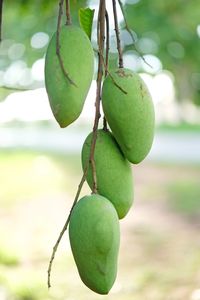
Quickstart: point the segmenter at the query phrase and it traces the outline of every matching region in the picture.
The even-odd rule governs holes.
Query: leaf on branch
[[[91,41],[91,39],[92,27],[94,15],[95,10],[93,8],[93,10],[89,8],[80,8],[79,11],[79,21],[81,26],[85,32],[88,36]]]

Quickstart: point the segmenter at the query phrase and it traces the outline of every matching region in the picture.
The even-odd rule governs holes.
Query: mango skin
[[[101,294],[108,294],[115,280],[117,272],[117,263],[120,239],[120,235],[119,222],[116,211],[110,201],[100,195],[94,194],[92,195],[83,197],[75,206],[72,212],[69,225],[69,235],[72,252],[81,278],[85,285],[95,292]]]
[[[114,206],[118,214],[119,219],[122,219],[128,212],[133,202],[133,180],[131,166],[130,164],[124,156],[112,134],[110,132],[102,130],[98,130],[94,156],[96,168],[97,182],[98,189],[98,193],[103,196],[110,200]],[[85,165],[86,165],[90,155],[90,151],[92,136],[91,132],[86,139],[82,148],[82,167],[84,171]],[[90,165],[87,176],[87,182],[92,190],[93,184],[93,180],[91,164]]]
[[[153,103],[149,92],[145,84],[139,75],[128,69],[121,68],[110,72],[115,81],[127,94],[123,93],[113,82],[110,76],[108,75],[103,84],[102,93],[102,98],[103,110],[109,125],[122,151],[127,159],[131,162],[136,164],[142,161],[146,157],[150,150],[153,142],[155,121],[155,116]]]
[[[56,34],[55,32],[48,46],[45,61],[45,84],[51,108],[55,118],[61,127],[66,127],[78,118],[81,112],[93,77],[94,67],[94,53],[90,42],[86,34],[81,28],[71,25],[61,27],[60,36],[60,52],[64,66],[70,78],[77,85],[70,84],[70,83],[63,73],[56,52]]]

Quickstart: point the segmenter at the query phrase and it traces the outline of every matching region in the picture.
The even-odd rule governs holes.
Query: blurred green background
[[[42,0],[28,1],[21,0],[15,1],[8,0],[4,2],[3,19],[3,40],[0,46],[0,300],[16,300],[79,299],[166,300],[200,300],[200,108],[200,32],[199,1],[171,0],[167,1],[133,0],[123,1],[126,17],[136,41],[134,47],[126,30],[119,7],[118,11],[123,43],[124,59],[125,66],[139,72],[148,85],[153,97],[156,113],[156,132],[154,144],[148,157],[139,165],[133,167],[135,187],[135,198],[133,207],[126,218],[121,221],[121,246],[119,256],[118,275],[115,285],[108,296],[98,296],[86,288],[79,278],[72,256],[67,234],[63,238],[54,263],[52,273],[52,288],[48,292],[47,285],[47,267],[52,248],[67,217],[81,177],[80,151],[83,141],[92,128],[94,110],[95,82],[93,83],[82,114],[77,122],[65,129],[60,129],[54,120],[50,111],[44,85],[44,57],[49,40],[56,27],[58,1]],[[74,24],[79,22],[77,11],[80,7],[89,6],[96,9],[92,40],[95,49],[96,45],[96,20],[98,1],[72,1],[71,5]],[[114,35],[111,1],[107,0],[107,6],[110,18],[111,28],[110,68],[117,65],[117,54]],[[135,47],[142,53],[152,68],[145,64],[135,49]],[[86,183],[81,194],[91,193]]]

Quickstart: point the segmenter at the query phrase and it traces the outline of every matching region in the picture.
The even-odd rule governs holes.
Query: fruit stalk
[[[112,78],[113,82],[117,88],[119,88],[125,95],[126,93],[126,92],[122,87],[118,85],[112,76],[109,71],[109,45],[110,47],[109,33],[110,29],[109,28],[109,16],[107,12],[107,10],[105,10],[105,14],[106,28],[106,57],[104,61],[103,51],[100,50],[102,49],[98,49],[98,54],[101,56],[103,65],[105,70],[105,78],[108,75]],[[104,125],[106,131],[107,129],[106,120],[104,116]],[[99,20],[97,23],[97,32],[99,32]],[[99,36],[97,36],[97,39],[99,39]],[[98,16],[98,20],[100,19]],[[105,40],[105,37],[104,38]]]
[[[72,23],[70,11],[70,1],[68,0],[66,0],[66,25],[71,25]]]
[[[115,25],[115,30],[117,43],[117,47],[119,59],[119,68],[123,68],[123,58],[121,44],[120,35],[119,31],[118,20],[116,6],[116,0],[112,0],[113,8],[114,21]]]
[[[106,66],[105,71],[105,77],[106,77],[108,72],[109,58],[110,43],[109,34],[110,30],[109,25],[109,16],[107,10],[106,11],[105,15],[106,25],[106,57],[105,62]]]
[[[2,39],[2,18],[3,4],[3,0],[0,0],[0,43]]]
[[[98,50],[98,66],[97,83],[96,98],[95,105],[96,109],[95,114],[95,119],[93,129],[93,134],[91,146],[90,162],[92,167],[93,181],[93,186],[92,191],[93,193],[97,193],[97,183],[96,170],[94,158],[94,154],[97,136],[98,122],[99,124],[100,114],[100,109],[101,89],[103,73],[103,61],[104,63],[103,57],[104,56],[99,53],[103,53],[104,48],[105,32],[105,11],[106,13],[105,4],[105,0],[101,0],[99,5],[98,26],[97,30]]]
[[[106,50],[105,67],[105,77],[106,77],[108,73],[109,57],[110,44],[109,33],[110,32],[109,25],[109,16],[107,11],[107,9],[105,13],[106,29]],[[103,128],[106,132],[108,130],[107,127],[107,122],[105,116],[103,118]]]
[[[64,65],[60,52],[60,36],[61,22],[63,11],[63,6],[64,0],[60,0],[59,3],[59,10],[57,23],[56,40],[56,54],[58,57],[58,58],[62,71],[66,78],[72,85],[76,86],[76,85],[72,79],[70,77],[67,71],[64,66]]]

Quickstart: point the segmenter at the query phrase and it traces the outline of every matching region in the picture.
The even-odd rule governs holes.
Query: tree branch
[[[64,65],[60,52],[60,38],[61,20],[63,12],[63,6],[64,0],[60,0],[59,3],[59,9],[57,25],[56,38],[56,53],[58,57],[61,69],[64,75],[69,82],[71,84],[77,87],[77,86],[74,82],[69,76],[69,75],[64,66]]]
[[[119,29],[118,24],[118,20],[116,6],[116,0],[112,0],[113,6],[113,11],[115,27],[116,37],[117,43],[117,47],[119,59],[119,68],[123,68],[123,58],[121,44]]]

